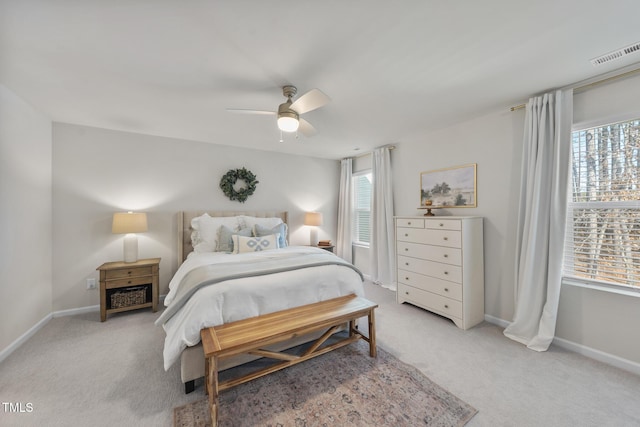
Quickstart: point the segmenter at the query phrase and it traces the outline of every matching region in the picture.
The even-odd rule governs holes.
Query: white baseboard
[[[640,363],[636,362],[580,344],[562,338],[556,337],[553,340],[552,344],[565,349],[618,368],[640,375]],[[485,320],[490,323],[494,324],[503,328],[506,328],[511,322],[492,316],[485,314]]]
[[[88,313],[93,312],[100,311],[100,305],[95,305],[93,306],[88,306],[79,308],[63,310],[53,312],[52,314],[54,318],[69,316]]]
[[[484,317],[485,321],[489,323],[494,324],[503,328],[505,328],[511,323],[507,321],[487,314],[485,314]]]
[[[47,324],[49,320],[53,317],[51,313],[47,315],[7,347],[0,352],[0,362],[1,362],[22,345],[45,325]]]
[[[640,363],[639,363],[626,359],[595,349],[573,342],[561,338],[555,337],[552,343],[560,347],[599,361],[624,370],[640,375]]]

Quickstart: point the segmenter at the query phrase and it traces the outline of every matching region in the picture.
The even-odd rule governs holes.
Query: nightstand
[[[159,287],[159,265],[161,258],[152,258],[150,259],[142,259],[132,263],[118,262],[107,262],[96,269],[100,271],[100,314],[102,323],[106,320],[107,314],[115,313],[144,308],[151,307],[153,312],[157,311]]]

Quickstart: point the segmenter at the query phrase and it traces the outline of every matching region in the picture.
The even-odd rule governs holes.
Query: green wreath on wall
[[[253,194],[259,182],[255,174],[243,167],[240,169],[231,169],[222,177],[219,186],[227,197],[232,201],[236,200],[242,203],[246,201],[249,196]],[[243,188],[236,190],[234,186],[238,180],[244,181],[245,185]]]

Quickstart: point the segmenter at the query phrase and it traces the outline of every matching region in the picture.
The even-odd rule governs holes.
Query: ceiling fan
[[[227,109],[228,112],[251,114],[276,115],[278,127],[282,132],[295,132],[299,130],[302,134],[308,137],[312,136],[316,133],[316,129],[307,121],[299,116],[319,108],[330,102],[330,98],[318,89],[313,89],[307,92],[294,101],[292,99],[297,93],[297,87],[290,85],[285,85],[282,89],[287,101],[279,105],[278,110],[273,111],[238,109]]]

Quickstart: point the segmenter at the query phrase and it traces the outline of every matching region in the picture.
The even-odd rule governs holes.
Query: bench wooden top
[[[258,345],[265,345],[300,335],[309,332],[367,315],[379,305],[353,294],[285,310],[208,328],[202,330],[201,335],[205,357],[216,356],[227,356],[240,353],[253,349]]]

